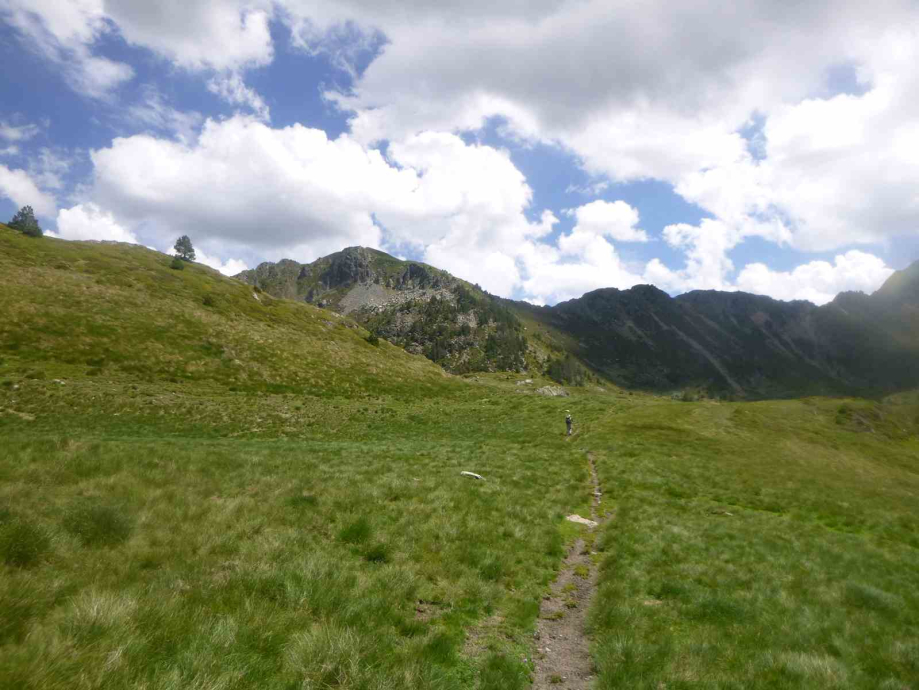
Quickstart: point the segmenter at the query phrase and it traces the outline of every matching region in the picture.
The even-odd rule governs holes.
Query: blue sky
[[[46,230],[62,238],[127,240],[167,251],[178,234],[190,234],[204,261],[228,274],[285,256],[306,261],[353,244],[371,245],[445,268],[502,295],[548,304],[600,287],[653,283],[673,294],[695,289],[741,290],[824,303],[843,290],[873,291],[893,272],[919,258],[919,76],[919,11],[912,0],[819,3],[792,9],[781,3],[740,0],[729,17],[716,2],[622,4],[589,0],[543,0],[521,3],[325,0],[188,0],[151,6],[144,0],[0,0],[0,219],[31,203]]]

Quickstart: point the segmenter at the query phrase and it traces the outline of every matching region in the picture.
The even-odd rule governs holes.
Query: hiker
[[[569,410],[566,410],[566,416],[565,420],[567,429],[567,434],[569,437],[572,433],[572,418]]]

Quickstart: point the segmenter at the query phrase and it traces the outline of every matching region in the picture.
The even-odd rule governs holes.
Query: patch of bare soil
[[[553,584],[549,595],[543,599],[536,635],[536,667],[534,687],[538,690],[556,688],[570,690],[586,690],[590,687],[594,673],[593,664],[590,655],[590,641],[585,632],[589,604],[596,587],[597,573],[584,540],[580,538],[570,550],[557,579]],[[594,499],[592,505],[591,518],[598,522],[598,509],[601,493],[593,461],[589,456]]]

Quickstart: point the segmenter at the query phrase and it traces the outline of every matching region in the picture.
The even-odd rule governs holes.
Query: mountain
[[[919,385],[919,263],[894,274],[875,294],[841,293],[832,303],[819,307],[804,301],[785,302],[742,292],[694,291],[675,298],[648,284],[626,290],[600,289],[548,308],[496,298],[445,272],[417,262],[402,261],[376,250],[354,247],[305,265],[290,261],[263,264],[236,277],[276,296],[299,299],[344,313],[412,352],[422,353],[454,372],[500,369],[561,372],[555,379],[578,378],[574,359],[605,379],[626,387],[663,391],[698,387],[713,393],[753,397],[786,397],[807,394],[878,393]]]
[[[377,334],[415,354],[423,354],[453,373],[480,371],[522,371],[539,364],[538,348],[529,348],[522,325],[511,308],[482,290],[443,271],[419,262],[402,261],[380,251],[359,247],[351,247],[308,264],[302,264],[289,260],[261,264],[255,269],[238,273],[237,278],[274,296],[300,300],[347,315]]]

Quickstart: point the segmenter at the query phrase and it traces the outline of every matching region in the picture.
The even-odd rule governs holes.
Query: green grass
[[[448,376],[430,362],[382,342],[374,348],[355,324],[308,305],[273,299],[196,264],[170,271],[168,257],[137,247],[24,238],[0,227],[0,516],[0,688],[528,688],[539,605],[571,542],[584,535],[600,553],[600,585],[589,613],[598,688],[915,688],[919,672],[919,413],[919,395],[905,394],[880,402],[817,399],[749,404],[690,403],[591,387],[559,400],[539,396],[510,375]],[[563,517],[591,512],[587,452],[593,455],[604,491],[598,513],[609,516],[597,539]],[[579,434],[564,437],[564,409],[573,409]],[[459,476],[464,469],[480,473],[484,482]]]
[[[914,688],[919,674],[919,446],[915,433],[915,408],[858,401],[805,400],[743,404],[676,404],[653,402],[595,420],[589,439],[604,487],[604,502],[615,510],[601,537],[602,562],[600,588],[590,616],[600,688],[710,687],[715,688]],[[850,418],[874,419],[873,431]],[[849,411],[840,423],[840,408]]]

